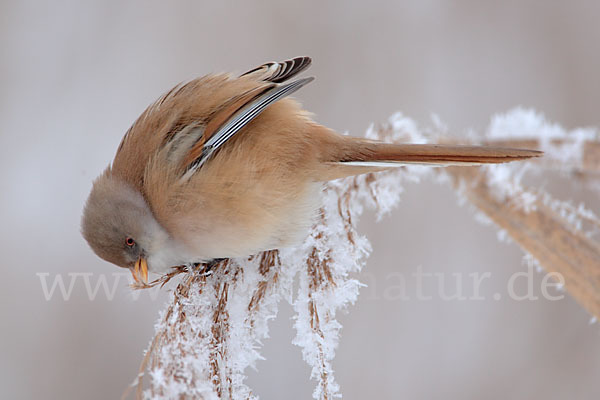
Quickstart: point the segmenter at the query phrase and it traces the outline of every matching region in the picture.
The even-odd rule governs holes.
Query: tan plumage
[[[303,70],[310,64],[310,58],[303,57],[281,63],[267,63],[239,77],[228,75],[205,76],[174,88],[147,109],[126,133],[111,166],[96,181],[85,208],[82,223],[82,233],[99,256],[120,266],[132,268],[146,258],[150,271],[161,272],[172,266],[218,258],[245,256],[264,250],[297,244],[304,237],[319,206],[319,194],[323,181],[389,168],[407,163],[454,165],[512,161],[540,155],[537,151],[484,147],[387,144],[340,135],[314,122],[295,100],[285,98],[271,103],[216,150],[208,148],[207,143],[220,137],[222,128],[237,115],[246,115],[246,108],[285,88],[284,82]],[[127,244],[127,238],[136,240],[134,245]],[[311,80],[293,81],[304,85]]]

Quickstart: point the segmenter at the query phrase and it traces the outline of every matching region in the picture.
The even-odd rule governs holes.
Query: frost
[[[518,107],[504,114],[499,114],[492,117],[490,125],[487,131],[487,137],[492,139],[531,138],[563,138],[566,134],[563,128],[557,124],[549,123],[543,115],[534,110]]]
[[[590,241],[600,232],[600,223],[596,215],[584,206],[556,199],[544,191],[527,188],[522,181],[526,174],[541,170],[540,164],[514,163],[479,168],[434,169],[420,166],[405,166],[395,170],[332,181],[325,186],[318,220],[302,245],[297,248],[268,251],[246,259],[224,260],[207,271],[206,266],[188,267],[155,326],[155,335],[140,369],[149,376],[149,387],[143,390],[143,373],[135,381],[138,397],[157,399],[188,398],[215,399],[219,398],[252,399],[258,398],[245,383],[245,371],[262,358],[259,351],[269,332],[268,322],[277,317],[279,301],[286,300],[293,306],[296,335],[292,343],[300,347],[303,358],[311,368],[311,378],[316,383],[313,395],[314,399],[330,399],[342,396],[332,366],[342,327],[335,317],[357,301],[361,284],[355,277],[363,268],[371,250],[370,242],[356,230],[356,225],[365,208],[374,209],[379,220],[398,205],[404,182],[418,182],[425,177],[453,185],[461,201],[473,205],[477,221],[497,225],[499,239],[518,243],[525,250],[524,262],[538,269],[542,266],[552,271],[566,272],[566,289],[574,282],[576,288],[585,288],[573,295],[594,313],[599,311],[595,295],[584,291],[591,285],[582,285],[600,255],[590,252],[582,254],[577,246],[598,247]],[[549,158],[568,171],[587,168],[584,158],[585,143],[598,137],[592,129],[579,129],[568,132],[558,125],[550,123],[539,113],[520,108],[493,118],[485,136],[491,141],[523,143],[530,141],[547,152]],[[385,124],[369,126],[366,138],[395,142],[428,143],[435,135],[443,137],[449,129],[437,116],[432,116],[433,127],[422,129],[411,119],[396,112]],[[158,282],[164,283],[181,270]]]
[[[533,139],[539,141],[539,149],[545,152],[546,159],[553,160],[567,169],[582,168],[583,164],[584,145],[586,141],[598,140],[598,134],[595,129],[587,128],[580,128],[568,131],[559,125],[547,121],[543,115],[531,109],[517,108],[507,113],[494,116],[487,131],[487,138],[507,140],[514,139]]]

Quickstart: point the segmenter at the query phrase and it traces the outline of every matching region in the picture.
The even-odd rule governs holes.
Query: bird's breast
[[[314,221],[320,204],[322,184],[317,182],[305,182],[284,194],[280,188],[274,187],[269,190],[260,190],[260,197],[249,194],[241,196],[233,204],[225,199],[205,202],[201,213],[196,211],[179,216],[175,230],[178,237],[195,257],[204,259],[246,257],[265,250],[294,246],[302,243]]]

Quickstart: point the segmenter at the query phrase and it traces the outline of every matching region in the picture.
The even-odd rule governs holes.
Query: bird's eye
[[[126,245],[130,247],[133,247],[135,244],[135,240],[133,238],[129,237],[127,237],[126,241]]]

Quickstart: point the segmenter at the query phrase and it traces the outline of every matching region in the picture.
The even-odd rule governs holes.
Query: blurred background
[[[147,105],[175,83],[214,71],[242,72],[266,61],[310,54],[317,80],[296,95],[320,122],[342,132],[361,136],[371,122],[381,122],[398,110],[425,126],[429,125],[431,113],[438,114],[457,138],[472,130],[483,133],[492,115],[520,105],[535,108],[564,127],[600,126],[599,1],[411,1],[383,2],[343,1],[263,1],[259,2],[205,1],[5,1],[0,2],[0,208],[3,282],[0,294],[0,390],[2,398],[117,399],[135,376],[144,351],[152,337],[154,323],[168,296],[165,292],[132,295],[120,270],[98,259],[78,233],[81,211],[93,180],[111,160],[123,134]],[[552,399],[597,399],[600,395],[600,329],[589,323],[590,315],[571,299],[526,301],[492,298],[494,293],[504,293],[511,274],[526,271],[518,246],[497,241],[495,229],[477,223],[468,207],[460,206],[449,186],[426,182],[407,185],[399,209],[377,225],[372,214],[364,215],[360,228],[372,241],[374,252],[360,278],[368,285],[348,314],[339,317],[344,327],[334,366],[345,398]],[[263,399],[310,398],[314,385],[298,348],[294,347],[290,305],[281,304],[279,317],[274,322],[257,371],[249,371],[249,383]],[[492,273],[482,286],[483,301],[403,300],[398,294],[398,272],[408,277],[420,268],[426,273]],[[538,183],[560,198],[584,201],[595,213],[600,210],[598,197],[567,177],[550,176]],[[84,279],[94,289],[102,273],[115,296],[107,296],[102,288],[91,300]],[[57,276],[63,278],[68,300],[64,300],[59,286],[49,294]],[[534,273],[533,282],[537,295],[544,274]]]

